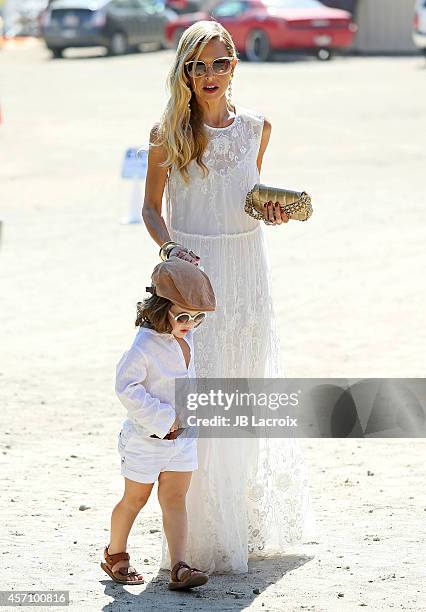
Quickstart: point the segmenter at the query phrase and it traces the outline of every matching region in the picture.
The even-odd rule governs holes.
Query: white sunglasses
[[[175,315],[169,311],[170,316],[179,323],[187,323],[191,321],[194,321],[196,327],[203,322],[206,316],[206,312],[200,312],[193,316],[185,312],[179,313]]]

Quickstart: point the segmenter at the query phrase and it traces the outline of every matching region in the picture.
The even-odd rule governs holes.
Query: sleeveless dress
[[[272,301],[270,263],[264,231],[280,231],[248,216],[244,210],[246,194],[260,179],[256,163],[265,117],[256,111],[237,106],[233,123],[227,127],[215,128],[205,124],[210,141],[202,159],[210,170],[206,178],[194,159],[189,166],[190,184],[186,185],[176,169],[171,167],[166,184],[166,223],[171,239],[193,250],[201,259],[200,264],[210,279],[216,296],[217,310],[209,314],[194,335],[195,369],[197,377],[221,378],[266,377],[285,377],[281,367],[280,344]],[[188,519],[188,545],[185,559],[189,564],[209,573],[247,573],[249,559],[285,554],[289,546],[316,534],[316,523],[310,500],[308,475],[298,440],[287,438],[236,439],[232,438],[198,438],[198,469],[193,472],[186,502]],[[170,556],[163,531],[161,569],[170,569]]]

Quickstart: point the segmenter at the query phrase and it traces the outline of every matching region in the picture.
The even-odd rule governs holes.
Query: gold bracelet
[[[165,258],[165,253],[166,247],[168,247],[170,245],[174,245],[178,244],[174,241],[170,240],[162,244],[160,248],[159,254],[160,258],[164,261],[168,258],[166,256]]]
[[[170,251],[177,246],[184,248],[180,243],[176,243],[175,241],[169,241],[166,243],[164,243],[160,249],[160,258],[164,261],[168,260],[169,259]]]
[[[177,246],[183,248],[181,249],[186,250],[184,246],[179,243],[176,243],[166,248],[166,257],[167,261],[170,257],[170,254],[173,249]]]

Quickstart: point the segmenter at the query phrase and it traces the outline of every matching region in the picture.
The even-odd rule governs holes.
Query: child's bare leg
[[[110,544],[108,548],[109,554],[113,554],[126,551],[128,535],[135,519],[148,500],[154,483],[140,483],[124,478],[125,482],[125,490],[122,498],[114,508],[111,517],[111,527]]]
[[[159,502],[162,510],[163,524],[171,559],[171,568],[180,560],[185,560],[187,541],[187,516],[185,499],[191,480],[192,472],[163,471],[159,474],[158,496]],[[180,572],[188,571],[185,568],[181,568],[178,573],[178,578],[180,578]]]

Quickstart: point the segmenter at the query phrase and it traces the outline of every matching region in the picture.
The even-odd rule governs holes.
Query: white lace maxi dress
[[[269,228],[246,214],[244,210],[245,195],[260,179],[256,163],[263,126],[263,116],[253,110],[237,107],[234,122],[225,128],[206,127],[210,140],[203,158],[209,169],[209,176],[203,178],[201,169],[193,159],[189,167],[191,182],[187,187],[174,167],[167,182],[166,224],[172,239],[190,248],[201,257],[201,264],[211,281],[217,300],[217,308],[194,334],[195,368],[197,377],[255,377],[260,378],[282,376],[279,341],[271,296],[270,262],[264,239],[264,231],[280,231],[280,228]],[[310,502],[307,472],[298,440],[284,438],[264,439],[198,438],[199,469],[194,472],[187,497],[188,531],[187,563],[210,573],[243,573],[248,571],[248,559],[285,553],[290,545],[315,535],[315,521]],[[163,531],[161,569],[170,569],[170,556]]]

